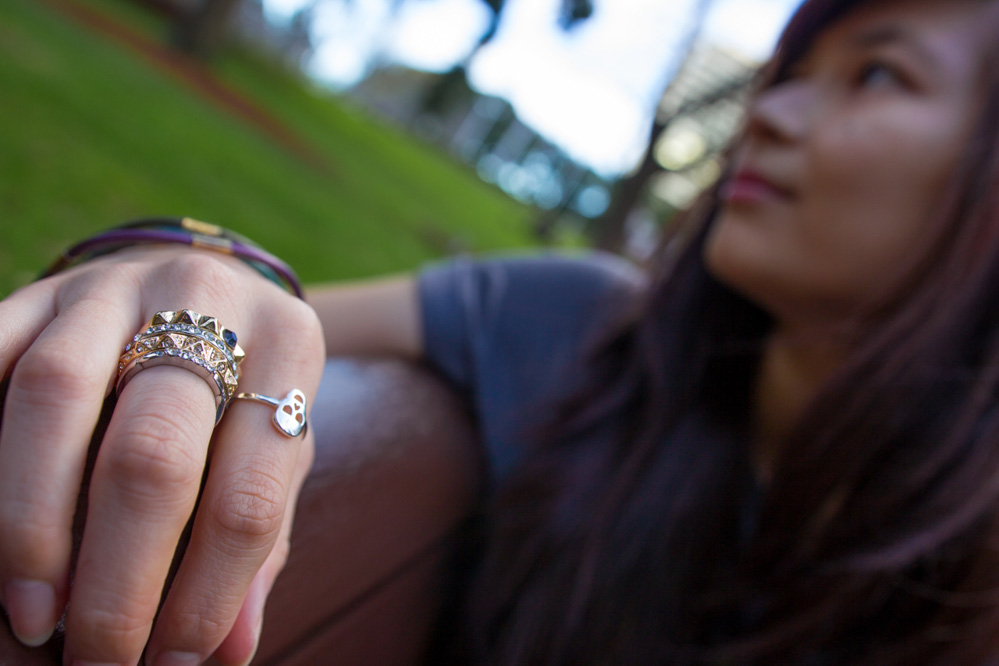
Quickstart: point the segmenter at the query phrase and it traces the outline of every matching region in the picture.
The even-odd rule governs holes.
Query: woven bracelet
[[[188,218],[150,218],[130,222],[87,239],[69,248],[42,273],[41,277],[47,277],[94,258],[136,245],[159,244],[177,244],[214,251],[239,258],[270,280],[300,298],[305,297],[301,285],[294,271],[283,261],[262,249],[245,237],[215,225]]]

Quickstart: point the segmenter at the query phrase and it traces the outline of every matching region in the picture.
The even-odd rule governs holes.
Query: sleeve
[[[474,260],[460,258],[426,268],[418,277],[424,346],[427,362],[468,398],[476,413],[493,479],[504,477],[521,458],[526,433],[546,420],[542,410],[570,396],[580,381],[588,346],[623,300],[637,296],[644,282],[641,272],[623,260],[606,254],[597,253],[579,257],[543,256]]]

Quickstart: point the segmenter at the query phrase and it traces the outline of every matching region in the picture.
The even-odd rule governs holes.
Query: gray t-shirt
[[[425,351],[429,363],[468,397],[476,414],[494,481],[507,475],[521,457],[525,433],[547,420],[544,411],[573,394],[581,379],[585,353],[622,299],[634,298],[645,283],[643,274],[626,261],[608,254],[595,253],[576,257],[550,255],[473,260],[461,258],[424,268],[418,280]]]

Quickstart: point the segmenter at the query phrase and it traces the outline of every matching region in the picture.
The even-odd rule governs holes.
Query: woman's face
[[[980,70],[987,31],[982,29],[984,3],[971,0],[886,0],[855,10],[820,34],[803,59],[791,68],[789,78],[760,93],[751,108],[747,128],[734,153],[732,176],[722,187],[723,206],[707,241],[706,262],[713,275],[768,309],[782,323],[824,324],[843,320],[885,304],[911,279],[935,232],[932,224],[946,186],[967,144],[981,104]]]

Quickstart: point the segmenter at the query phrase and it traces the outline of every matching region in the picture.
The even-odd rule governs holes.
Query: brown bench
[[[396,360],[335,360],[328,363],[322,388],[310,415],[317,440],[316,462],[300,498],[289,561],[269,598],[260,646],[254,663],[272,666],[360,665],[385,666],[422,663],[444,595],[445,565],[452,546],[451,535],[478,505],[482,466],[470,420],[463,406],[441,382],[424,369]],[[60,636],[38,650],[21,647],[10,635],[6,622],[0,622],[0,666],[57,666],[61,663]]]

